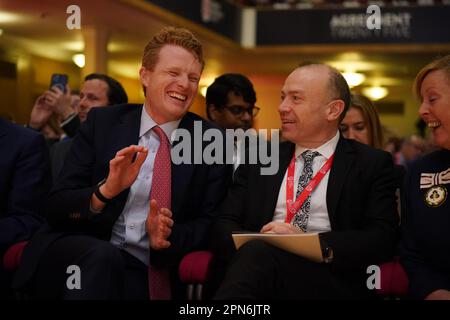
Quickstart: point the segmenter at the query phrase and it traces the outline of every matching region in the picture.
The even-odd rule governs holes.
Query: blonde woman
[[[383,144],[383,136],[378,113],[375,106],[369,99],[362,95],[356,94],[351,94],[351,105],[340,125],[340,131],[347,139],[353,139],[376,148],[381,149]]]
[[[414,89],[421,102],[419,113],[429,128],[436,144],[441,149],[425,156],[412,165],[405,182],[405,191],[403,199],[401,261],[408,275],[410,283],[409,289],[412,297],[418,299],[441,300],[450,300],[450,201],[449,197],[450,185],[450,54],[430,63],[419,72],[415,80]]]

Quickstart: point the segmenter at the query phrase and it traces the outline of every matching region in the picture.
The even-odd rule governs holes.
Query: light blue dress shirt
[[[132,185],[123,211],[114,224],[110,241],[115,246],[126,251],[147,265],[149,264],[149,238],[146,229],[146,219],[149,211],[150,203],[150,197],[155,157],[160,144],[159,138],[152,129],[157,124],[148,114],[144,105],[142,110],[140,126],[139,140],[138,145],[148,147],[148,155],[142,166],[136,179]],[[170,141],[172,133],[178,126],[181,120],[164,123],[160,126]]]

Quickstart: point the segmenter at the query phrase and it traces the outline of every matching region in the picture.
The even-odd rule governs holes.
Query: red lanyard
[[[330,169],[334,158],[334,154],[329,158],[316,175],[315,175],[297,198],[295,202],[292,204],[293,200],[294,186],[295,159],[295,158],[295,151],[293,156],[288,168],[288,173],[286,187],[286,204],[287,212],[285,222],[289,224],[296,213],[300,209],[304,202],[320,182]]]

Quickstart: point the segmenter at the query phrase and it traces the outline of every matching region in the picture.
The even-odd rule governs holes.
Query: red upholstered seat
[[[188,285],[188,299],[193,299],[193,290],[195,285],[196,298],[199,300],[201,299],[203,285],[209,277],[210,265],[214,255],[208,251],[197,251],[188,254],[183,258],[179,266],[179,274],[180,280]],[[399,261],[397,259],[383,264],[380,267],[381,274],[380,289],[376,289],[379,295],[387,297],[397,297],[406,295],[408,290],[409,281],[406,273]],[[3,257],[3,263],[5,270],[14,271],[19,267],[23,251],[28,242],[27,240],[13,245],[6,252]]]
[[[179,266],[179,276],[182,282],[195,284],[200,283],[204,283],[207,279],[209,271],[209,268],[213,255],[210,251],[197,251],[188,254],[183,258]]]
[[[197,251],[188,254],[183,258],[178,268],[180,280],[188,285],[187,290],[187,298],[192,301],[194,288],[195,285],[195,296],[197,300],[201,300],[202,296],[202,291],[203,285],[208,278],[210,269],[210,265],[213,257],[212,253],[208,251]]]
[[[3,265],[5,269],[6,270],[13,271],[17,269],[19,267],[23,251],[28,242],[29,241],[22,241],[11,246],[6,252],[3,257]]]
[[[396,259],[392,261],[382,264],[380,267],[381,274],[380,289],[377,289],[377,293],[383,296],[391,296],[397,297],[406,295],[408,291],[408,287],[409,283],[407,275],[405,271],[399,261]]]
[[[193,300],[194,285],[195,289],[196,299],[200,300],[202,295],[202,288],[209,275],[210,265],[213,255],[210,251],[197,251],[188,254],[183,258],[179,266],[179,276],[182,282],[188,284],[188,299]],[[7,250],[3,257],[3,265],[5,270],[12,271],[17,270],[20,264],[23,252],[29,241],[25,241],[14,244]]]

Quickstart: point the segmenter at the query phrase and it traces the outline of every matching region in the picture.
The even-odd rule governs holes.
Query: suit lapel
[[[328,213],[332,230],[334,227],[337,207],[342,189],[348,174],[349,170],[352,166],[353,161],[355,157],[353,149],[346,139],[341,136],[338,142],[336,149],[332,167],[330,173],[327,189],[327,196],[326,194]]]
[[[6,121],[7,120],[0,119],[0,137],[1,137],[7,134],[6,126],[9,125]]]
[[[113,159],[118,151],[131,145],[137,145],[139,141],[140,124],[142,109],[142,105],[133,104],[129,104],[130,111],[127,112],[119,118],[117,125],[112,127],[110,135],[107,153],[105,156],[105,163],[109,165],[109,160]],[[129,187],[126,191],[120,194],[116,203],[117,209],[113,211],[116,213],[114,220],[118,217],[123,210],[130,190]]]
[[[172,170],[171,185],[171,189],[172,193],[171,198],[172,212],[177,212],[182,208],[178,208],[177,205],[182,205],[183,203],[182,199],[187,192],[192,175],[194,171],[194,164],[182,164],[176,165],[172,162],[171,168]],[[188,112],[182,119],[180,123],[178,128],[185,129],[189,131],[191,135],[191,142],[194,143],[193,139],[194,137],[194,123]],[[192,158],[193,160],[193,153]]]
[[[266,212],[265,221],[270,221],[273,219],[273,215],[275,211],[277,201],[280,190],[287,168],[292,158],[292,155],[295,150],[295,144],[288,142],[280,144],[279,168],[276,174],[271,176],[267,176],[267,183],[265,183],[266,188],[265,197],[266,201],[261,201],[261,203],[264,203],[264,210],[265,214]]]
[[[129,105],[129,107],[134,109],[128,112],[121,117],[116,127],[112,130],[111,135],[111,145],[113,145],[116,150],[115,152],[131,145],[137,145],[139,141],[140,123],[141,121],[142,105]]]

